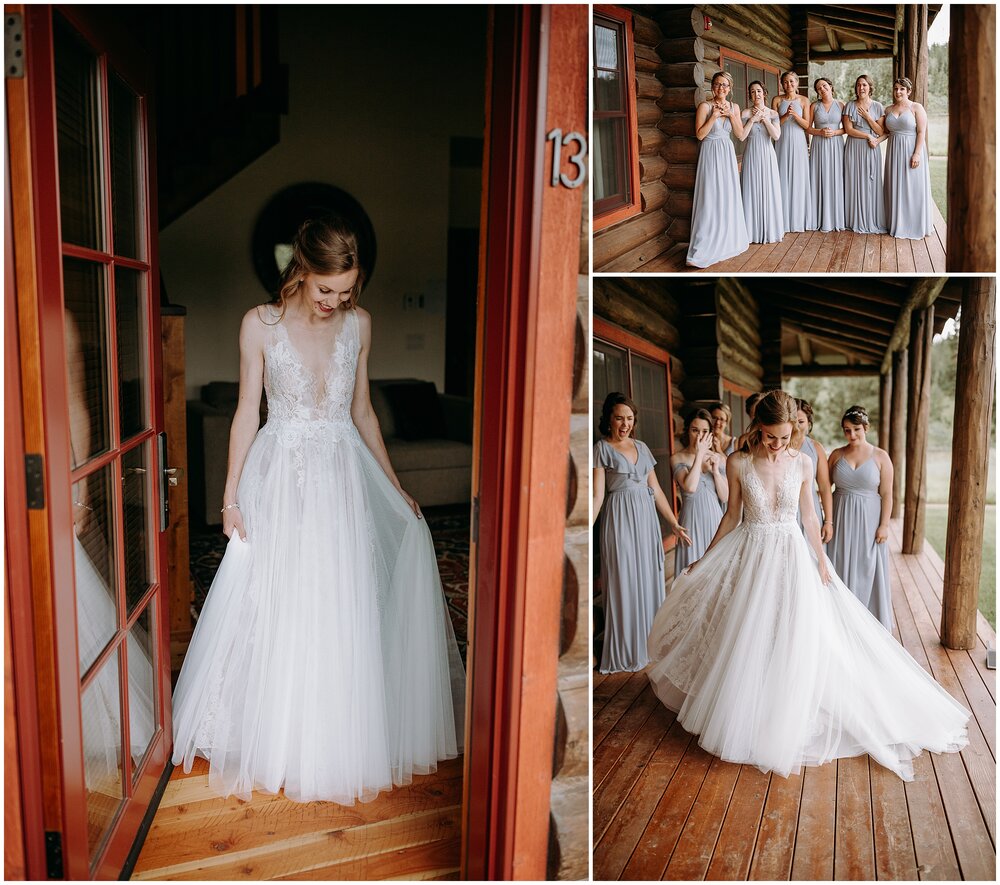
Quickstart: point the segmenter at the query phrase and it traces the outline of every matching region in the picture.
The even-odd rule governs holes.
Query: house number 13
[[[571,188],[579,187],[585,179],[586,171],[584,161],[587,151],[587,144],[586,137],[578,132],[570,132],[564,136],[561,129],[557,128],[552,130],[547,134],[546,140],[553,141],[551,185],[555,187],[561,183],[564,187]],[[569,162],[577,167],[578,173],[575,178],[570,178],[565,174],[561,172],[562,147],[570,145],[575,142],[579,145],[579,151],[570,156]]]

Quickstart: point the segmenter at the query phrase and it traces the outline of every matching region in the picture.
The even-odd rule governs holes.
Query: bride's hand
[[[234,532],[238,532],[242,541],[246,541],[246,532],[243,521],[241,511],[237,508],[231,508],[223,512],[223,533],[231,539]]]
[[[819,574],[823,585],[829,585],[831,582],[831,577],[827,567],[825,557],[818,564]]]
[[[420,508],[416,501],[406,492],[400,488],[399,491],[404,500],[414,513],[419,519],[423,518]]]

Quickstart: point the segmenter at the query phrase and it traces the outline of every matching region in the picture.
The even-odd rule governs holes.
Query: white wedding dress
[[[827,559],[832,582],[822,585],[816,559],[797,524],[801,485],[812,482],[812,461],[802,456],[790,458],[776,489],[766,490],[749,454],[734,457],[743,487],[743,522],[716,545],[692,570],[677,577],[654,621],[647,647],[652,663],[647,671],[654,691],[704,749],[726,761],[749,764],[785,776],[806,766],[866,753],[905,780],[913,779],[912,759],[922,751],[955,752],[968,744],[966,725],[971,714],[932,679],[839,579]]]
[[[237,493],[248,540],[233,534],[196,626],[174,694],[174,762],[189,770],[196,754],[210,760],[210,788],[247,799],[254,788],[298,801],[326,800],[349,805],[436,770],[437,762],[460,754],[464,721],[464,671],[443,595],[430,532],[395,489],[362,440],[350,416],[360,342],[357,312],[346,315],[322,380],[309,371],[274,313],[266,331],[264,379],[269,415],[247,454]]]

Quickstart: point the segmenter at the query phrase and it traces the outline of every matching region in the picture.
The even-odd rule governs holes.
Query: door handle
[[[176,473],[176,468],[169,468],[165,467],[167,460],[167,436],[165,432],[160,432],[157,436],[158,460],[160,466],[159,479],[160,516],[160,532],[165,531],[169,524],[169,508],[168,487],[176,485],[178,479],[172,474]]]

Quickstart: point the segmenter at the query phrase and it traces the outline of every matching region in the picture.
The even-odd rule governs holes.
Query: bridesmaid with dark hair
[[[748,88],[751,105],[741,114],[744,127],[742,139],[747,145],[743,158],[741,180],[744,215],[750,243],[777,243],[783,239],[784,227],[780,185],[774,143],[780,138],[781,132],[778,113],[766,105],[767,94],[762,81],[754,80]]]
[[[754,412],[756,405],[764,395],[763,391],[749,394],[744,403],[745,412],[747,416],[751,421],[754,417]],[[736,442],[734,451],[741,450],[747,439],[749,430],[742,434]]]
[[[603,508],[600,530],[600,550],[605,622],[603,650],[599,670],[603,673],[642,670],[648,663],[646,642],[653,618],[664,598],[665,583],[664,554],[657,511],[662,515],[681,544],[691,544],[691,539],[675,517],[653,469],[657,462],[646,445],[633,437],[637,416],[635,404],[624,393],[612,392],[604,400],[599,427],[602,437],[594,448],[592,519],[596,520]]]
[[[921,239],[933,232],[933,206],[930,188],[929,162],[926,144],[927,134],[927,118],[923,106],[909,99],[913,83],[907,78],[898,78],[893,83],[893,104],[887,108],[880,122],[884,129],[888,140],[884,184],[884,200],[888,231],[894,238]]]
[[[800,450],[809,457],[813,464],[814,483],[812,489],[812,497],[818,520],[821,526],[821,542],[827,545],[833,534],[833,525],[832,518],[833,512],[831,488],[826,453],[822,445],[811,437],[813,426],[813,410],[810,402],[796,397],[797,415],[797,426],[803,433],[803,441]],[[801,512],[799,518],[799,525],[805,532]]]
[[[845,210],[845,222],[847,229],[864,234],[886,234],[881,141],[884,133],[880,120],[885,112],[884,106],[873,98],[874,86],[868,74],[862,74],[855,81],[855,99],[847,103],[843,112],[843,125],[848,137],[844,152]]]
[[[867,442],[866,433],[870,423],[867,412],[862,406],[853,406],[842,416],[842,427],[847,444],[834,450],[829,457],[829,476],[835,487],[833,495],[834,535],[826,550],[836,572],[853,593],[890,633],[892,629],[892,611],[887,543],[892,502],[893,464],[886,452]]]
[[[778,112],[782,138],[775,143],[782,202],[784,232],[798,232],[806,230],[811,214],[811,197],[808,149],[806,132],[809,127],[809,105],[806,98],[798,94],[798,76],[792,71],[786,71],[781,78],[782,94],[775,97],[771,107]]]
[[[715,534],[723,515],[722,504],[728,501],[728,483],[724,469],[725,456],[713,450],[712,415],[704,409],[697,409],[689,414],[685,422],[683,437],[686,446],[671,457],[670,461],[674,480],[683,498],[680,518],[689,531],[692,543],[687,547],[677,546],[675,550],[675,576],[691,563],[701,558]]]
[[[690,240],[686,261],[688,265],[703,268],[744,252],[750,247],[742,203],[739,175],[731,133],[742,139],[743,133],[739,106],[727,99],[734,83],[730,74],[718,71],[712,78],[712,100],[700,102],[696,112],[696,135],[700,144],[693,199]]]
[[[819,98],[810,107],[810,126],[807,131],[812,135],[809,158],[812,208],[808,229],[829,232],[845,229],[844,190],[844,130],[842,120],[845,105],[834,97],[832,81],[824,77],[815,80],[814,88]]]

